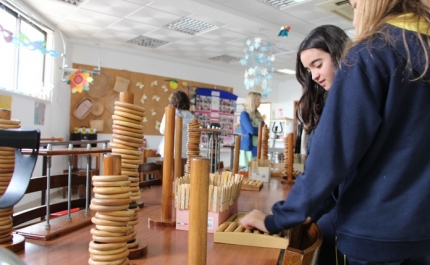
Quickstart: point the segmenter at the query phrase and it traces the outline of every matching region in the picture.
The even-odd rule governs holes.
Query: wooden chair
[[[162,172],[162,165],[159,163],[145,163],[139,165],[138,170],[140,176],[139,187],[142,188],[157,185],[161,185],[162,178],[161,180]],[[146,175],[153,175],[156,177],[155,178],[147,180],[146,179]]]
[[[283,256],[281,265],[316,265],[319,253],[319,249],[322,243],[322,233],[316,223],[309,223],[309,224],[297,226],[291,229],[291,232],[289,245],[286,250],[281,253]]]

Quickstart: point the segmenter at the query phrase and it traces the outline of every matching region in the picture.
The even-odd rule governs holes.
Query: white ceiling
[[[124,47],[146,51],[153,55],[158,54],[176,58],[190,64],[197,62],[220,67],[228,71],[244,71],[244,67],[238,61],[230,63],[219,61],[209,60],[209,58],[224,55],[242,58],[244,54],[244,43],[247,38],[260,37],[273,43],[284,51],[275,55],[274,67],[295,69],[296,50],[301,41],[309,31],[318,26],[326,24],[334,24],[343,29],[352,29],[352,22],[332,13],[315,5],[326,0],[309,0],[281,10],[271,6],[258,0],[106,0],[82,0],[78,6],[62,2],[61,0],[13,0],[17,3],[22,2],[33,10],[36,16],[42,17],[56,27],[70,40],[83,41],[95,44]],[[192,35],[169,29],[164,26],[183,17],[187,17],[215,25],[217,29],[204,33]],[[143,36],[169,42],[165,45],[155,48],[144,47],[126,42],[139,36]],[[280,27],[288,24],[291,28],[288,38],[277,37]]]

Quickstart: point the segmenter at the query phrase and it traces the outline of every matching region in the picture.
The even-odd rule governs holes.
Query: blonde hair
[[[382,27],[387,21],[401,15],[411,13],[416,17],[423,19],[430,23],[430,7],[429,0],[359,0],[357,2],[355,16],[355,32],[356,38],[352,45],[346,49],[346,53],[354,46],[370,38],[375,35],[380,34],[386,38],[387,43],[390,41],[387,33],[380,32]],[[427,49],[430,43],[429,37],[423,38],[421,34],[417,33],[417,36],[423,49],[426,59],[426,65],[423,71],[415,80],[423,78],[429,67],[429,55]],[[403,39],[408,57],[407,60],[407,67],[411,68],[410,48],[408,45],[404,29],[403,32]],[[430,26],[425,29],[419,28],[419,25],[417,21],[417,29],[423,31],[430,33]]]
[[[249,115],[251,119],[253,122],[256,117],[261,118],[261,115],[255,105],[255,100],[257,97],[261,98],[261,94],[256,92],[249,92],[246,99],[244,108],[245,110]]]

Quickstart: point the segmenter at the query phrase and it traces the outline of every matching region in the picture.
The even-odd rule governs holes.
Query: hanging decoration
[[[88,91],[89,89],[89,83],[93,81],[93,79],[90,75],[90,73],[85,70],[81,70],[79,69],[76,71],[71,73],[67,82],[72,90],[72,94],[77,92],[81,93],[84,90]]]
[[[3,28],[1,24],[0,26],[0,30],[6,43],[11,43],[17,48],[25,47],[32,51],[35,50],[39,50],[42,54],[46,55],[46,54],[51,56],[54,57],[58,57],[61,55],[60,52],[53,50],[47,50],[46,47],[46,42],[44,41],[36,41],[32,42],[28,37],[21,32],[18,33],[18,37],[14,37],[12,32]]]
[[[271,80],[273,77],[272,73],[276,70],[272,65],[275,59],[272,51],[274,45],[270,41],[266,41],[259,37],[252,39],[246,39],[245,43],[244,56],[240,61],[241,65],[246,67],[244,75],[244,84],[246,89],[258,91],[256,90],[262,89],[263,91],[262,96],[265,97],[272,91]]]
[[[291,28],[290,26],[282,26],[278,35],[280,37],[288,37],[289,32]]]

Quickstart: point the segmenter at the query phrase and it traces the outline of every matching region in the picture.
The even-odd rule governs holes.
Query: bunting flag
[[[89,83],[93,81],[93,79],[90,75],[90,73],[80,69],[75,72],[72,72],[67,83],[68,84],[69,84],[73,94],[77,92],[82,93],[83,90],[89,90]]]

